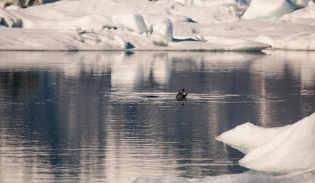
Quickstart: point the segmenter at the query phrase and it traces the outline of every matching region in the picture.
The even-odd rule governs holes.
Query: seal
[[[187,101],[186,96],[187,96],[187,92],[186,94],[184,89],[183,89],[176,95],[176,99],[179,101]]]

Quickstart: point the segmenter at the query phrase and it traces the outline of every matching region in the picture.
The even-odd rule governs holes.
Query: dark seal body
[[[187,92],[186,94],[184,89],[183,89],[176,95],[176,99],[179,101],[186,101],[187,99],[186,100]]]

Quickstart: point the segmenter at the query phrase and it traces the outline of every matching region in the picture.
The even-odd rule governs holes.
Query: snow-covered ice
[[[19,8],[16,4],[0,9],[0,50],[122,50],[126,49],[139,50],[249,50],[276,49],[299,50],[314,50],[315,37],[313,33],[314,27],[315,7],[313,1],[303,0],[191,0],[167,0],[151,1],[143,0],[140,4],[138,0],[119,1],[105,0],[82,0],[74,1],[62,0],[57,2],[49,1],[40,1],[47,4]]]

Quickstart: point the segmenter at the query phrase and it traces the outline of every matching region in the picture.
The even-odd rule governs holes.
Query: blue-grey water
[[[169,176],[193,178],[241,173],[248,170],[236,164],[242,158],[243,154],[215,140],[216,136],[248,121],[263,127],[275,127],[291,124],[315,112],[315,52],[266,51],[249,53],[243,52],[69,52],[0,52],[0,182],[99,182],[114,183],[129,182],[138,177],[165,177]],[[186,102],[178,102],[174,96],[184,88],[188,94]]]

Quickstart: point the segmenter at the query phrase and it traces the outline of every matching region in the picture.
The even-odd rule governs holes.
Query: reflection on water
[[[197,178],[209,176],[244,172],[244,168],[237,166],[236,162],[243,154],[216,141],[215,137],[223,132],[248,121],[261,126],[268,127],[280,126],[293,123],[315,111],[315,52],[293,52],[273,51],[262,53],[241,53],[139,52],[0,52],[0,172],[1,182],[57,182],[61,181],[92,182],[128,182],[138,176],[177,176]],[[183,87],[188,93],[188,102],[180,103],[174,97]]]

